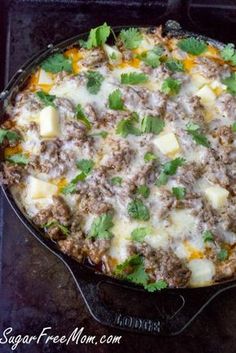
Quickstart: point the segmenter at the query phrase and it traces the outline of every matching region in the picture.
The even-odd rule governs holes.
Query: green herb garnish
[[[108,38],[110,34],[111,30],[110,26],[108,26],[105,22],[104,24],[95,28],[91,29],[88,37],[87,41],[81,40],[79,42],[80,46],[84,48],[89,49],[100,46],[104,44]]]
[[[164,129],[165,125],[165,124],[164,120],[158,117],[151,116],[147,116],[145,117],[144,117],[141,123],[141,131],[144,133],[152,133],[157,135]]]
[[[155,185],[159,186],[164,185],[166,184],[169,178],[169,176],[174,175],[177,171],[178,167],[182,166],[184,164],[185,160],[182,158],[179,157],[175,159],[168,162],[163,165],[163,168],[155,184]]]
[[[145,221],[149,220],[150,216],[150,214],[148,209],[140,199],[136,199],[128,203],[128,213],[131,218]]]
[[[108,132],[106,131],[99,131],[101,132],[97,132],[90,135],[91,136],[100,136],[104,139],[108,136]]]
[[[47,229],[53,226],[57,226],[61,231],[64,235],[68,236],[69,234],[69,229],[67,227],[55,220],[52,221],[47,223],[48,224],[46,224],[42,226]]]
[[[11,130],[4,129],[0,129],[0,143],[3,143],[4,139],[6,139],[11,142],[14,142],[22,139],[20,135],[16,132]]]
[[[144,160],[146,163],[150,161],[158,159],[157,158],[157,156],[151,152],[146,152],[144,156]]]
[[[86,87],[90,94],[97,94],[100,90],[102,83],[104,79],[104,76],[102,75],[97,71],[87,71],[86,74],[87,82]]]
[[[184,199],[184,198],[186,194],[186,188],[182,187],[173,187],[172,190],[173,195],[175,196],[177,200],[181,200]]]
[[[131,233],[131,239],[138,242],[143,242],[144,239],[146,235],[148,235],[150,233],[150,229],[147,227],[142,227],[134,229]]]
[[[236,122],[231,125],[232,132],[236,132]]]
[[[100,216],[94,219],[91,228],[89,235],[89,237],[104,239],[110,239],[113,235],[110,230],[113,226],[114,225],[112,221],[112,216],[113,215],[104,213]]]
[[[115,110],[124,110],[124,104],[122,98],[122,94],[120,90],[118,89],[117,89],[111,93],[108,98],[109,102],[109,108]]]
[[[69,184],[62,188],[61,192],[66,195],[69,194],[74,193],[76,190],[77,185],[79,181],[84,181],[86,179],[87,175],[82,172],[83,173],[78,174],[75,178],[73,178]]]
[[[161,280],[144,285],[144,287],[147,291],[152,292],[159,291],[163,289],[167,288],[168,284],[165,280],[159,279]]]
[[[55,95],[51,95],[43,91],[39,91],[35,93],[37,94],[36,95],[45,106],[51,106],[55,107],[54,101],[56,97]]]
[[[66,57],[62,54],[58,53],[56,53],[43,61],[41,65],[42,69],[46,71],[46,72],[57,73],[63,71],[70,73],[72,72],[72,61],[71,59]]]
[[[111,184],[114,185],[119,185],[120,186],[121,185],[123,180],[122,177],[116,176],[112,178],[111,179]]]
[[[86,159],[82,159],[82,160],[77,161],[76,165],[84,174],[88,175],[92,170],[95,164],[94,161]]]
[[[218,252],[217,256],[218,260],[223,261],[227,260],[229,255],[227,250],[226,249],[222,249]]]
[[[143,198],[148,198],[150,194],[150,189],[149,187],[145,185],[142,185],[138,187],[136,191],[136,194],[145,197]]]
[[[212,232],[208,230],[206,230],[205,232],[204,230],[202,237],[203,235],[203,239],[204,243],[207,242],[213,242],[214,240],[214,236]]]
[[[166,66],[170,71],[175,72],[182,72],[184,71],[184,67],[183,62],[177,59],[171,58],[169,58],[165,63]]]
[[[116,130],[116,134],[118,134],[122,136],[122,137],[126,137],[130,134],[131,135],[139,136],[141,135],[141,131],[136,127],[135,127],[133,119],[122,119],[117,125]]]
[[[122,41],[124,44],[125,48],[130,49],[134,49],[138,48],[140,43],[142,39],[142,35],[139,30],[140,29],[134,28],[130,28],[126,30],[123,29],[120,33],[120,37]]]
[[[206,136],[202,134],[200,130],[200,126],[198,124],[192,123],[191,122],[186,125],[186,130],[188,134],[192,136],[193,139],[196,143],[205,147],[210,147],[210,143]]]
[[[173,79],[169,77],[164,80],[161,87],[161,91],[169,95],[175,95],[179,93],[181,86],[181,82],[179,80]]]
[[[12,155],[6,158],[7,161],[17,164],[21,165],[25,165],[28,164],[29,160],[29,158],[25,155],[20,153],[18,154]]]
[[[190,54],[195,55],[199,55],[206,51],[207,49],[207,44],[205,41],[191,37],[189,38],[181,39],[178,43],[178,47],[182,50]]]
[[[220,52],[221,57],[226,61],[229,61],[232,65],[236,65],[236,52],[234,44],[230,43],[226,45]]]
[[[139,84],[146,83],[149,79],[147,75],[143,73],[133,72],[129,72],[131,73],[127,73],[121,74],[121,83],[124,84],[131,85],[135,85]]]
[[[81,104],[78,104],[76,107],[76,118],[84,123],[89,129],[91,128],[91,124],[88,119],[84,112],[83,108],[82,108]]]
[[[233,95],[236,95],[236,73],[235,72],[233,73],[228,77],[226,78],[222,81],[227,87],[227,91]]]

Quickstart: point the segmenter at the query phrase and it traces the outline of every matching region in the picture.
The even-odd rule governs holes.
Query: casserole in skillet
[[[149,291],[170,287],[203,286],[234,276],[236,265],[234,245],[235,241],[235,153],[234,132],[236,79],[234,73],[236,54],[233,46],[229,45],[220,51],[215,47],[195,38],[180,39],[163,37],[159,27],[151,31],[144,29],[125,29],[115,40],[115,45],[107,45],[106,41],[111,32],[110,27],[105,24],[90,32],[88,40],[46,59],[31,76],[25,88],[19,92],[7,109],[8,118],[1,128],[1,141],[4,148],[3,181],[7,183],[21,208],[35,224],[44,229],[47,235],[56,242],[61,250],[81,262],[87,257],[105,273],[123,278],[142,285]]]

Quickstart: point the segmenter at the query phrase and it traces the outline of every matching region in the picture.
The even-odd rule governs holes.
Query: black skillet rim
[[[72,273],[71,266],[71,260],[78,269],[82,269],[95,276],[102,281],[115,284],[138,291],[147,292],[140,286],[127,281],[116,278],[97,271],[86,264],[80,263],[66,254],[62,253],[53,241],[46,237],[44,232],[33,224],[24,213],[17,204],[9,188],[5,185],[1,184],[1,190],[15,213],[20,220],[33,236],[44,246],[62,261],[69,269]],[[4,115],[5,111],[4,111],[9,102],[19,91],[35,68],[46,58],[54,53],[61,52],[68,48],[78,45],[78,41],[81,39],[86,39],[89,33],[90,32],[84,32],[60,42],[56,44],[49,44],[47,48],[37,53],[22,65],[16,72],[10,80],[3,91],[0,94],[0,120]],[[175,21],[169,20],[164,24],[163,29],[164,34],[168,36],[182,38],[193,37],[201,39],[221,49],[225,44],[215,39],[182,29],[179,23]],[[217,291],[236,283],[236,278],[232,278],[221,282],[213,283],[212,285],[199,287],[173,288],[167,288],[163,291],[178,291],[179,289],[187,291],[197,289],[211,289]],[[140,25],[128,26],[113,26],[112,28],[116,34],[118,32],[122,29],[131,27],[142,28],[153,30],[154,26]]]

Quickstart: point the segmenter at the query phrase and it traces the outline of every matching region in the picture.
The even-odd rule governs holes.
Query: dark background
[[[30,335],[38,334],[43,327],[52,326],[53,334],[69,334],[76,326],[85,328],[85,333],[93,335],[114,334],[123,336],[120,345],[77,346],[49,345],[18,346],[17,353],[96,352],[108,353],[112,352],[167,352],[216,353],[221,352],[236,353],[236,289],[228,291],[216,298],[180,337],[155,337],[121,332],[103,326],[94,321],[89,314],[70,274],[61,262],[34,239],[16,217],[5,199],[0,197],[0,272],[1,280],[0,303],[1,331],[12,325],[15,334]],[[236,42],[236,1],[172,1],[169,13],[165,1],[36,1],[6,1],[0,0],[0,83],[2,88],[15,71],[31,56],[51,43],[55,43],[89,29],[106,21],[111,25],[158,25],[168,19],[178,19],[184,27],[227,42]],[[0,352],[7,353],[11,351],[9,346],[0,346]]]

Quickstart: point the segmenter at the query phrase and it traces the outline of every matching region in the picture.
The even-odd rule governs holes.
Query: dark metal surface
[[[32,332],[50,323],[55,326],[55,330],[64,333],[76,325],[84,325],[88,328],[100,332],[117,333],[117,330],[106,329],[90,320],[89,314],[85,310],[80,299],[75,296],[76,292],[70,277],[61,264],[45,250],[40,247],[28,234],[25,229],[14,216],[5,201],[1,209],[3,213],[1,218],[4,231],[2,259],[3,277],[4,288],[1,292],[1,300],[3,307],[3,324],[5,328],[10,324],[18,331]],[[78,33],[105,20],[110,23],[117,24],[143,24],[144,12],[149,15],[148,24],[158,24],[157,15],[161,15],[164,6],[157,3],[151,6],[151,10],[137,6],[137,2],[129,8],[121,4],[116,12],[117,16],[117,22],[112,15],[111,10],[117,9],[115,2],[97,2],[104,12],[99,11],[96,5],[96,14],[99,13],[100,18],[94,19],[93,14],[95,10],[94,4],[85,5],[85,2],[68,2],[58,1],[59,6],[55,12],[55,4],[41,4],[40,11],[35,11],[35,1],[26,2],[15,1],[8,12],[8,23],[7,60],[8,66],[6,72],[12,74],[24,60],[48,44]],[[206,335],[216,335],[220,337],[222,332],[229,336],[235,321],[230,304],[226,300],[230,298],[232,305],[233,296],[225,293],[224,308],[224,315],[230,314],[230,321],[221,326],[218,322],[213,324],[217,319],[217,313],[212,308],[217,308],[217,302],[206,311],[205,320],[196,322],[197,331]],[[182,307],[183,302],[176,297],[177,306],[172,309],[170,304],[161,314],[160,309],[164,302],[172,303],[172,298],[166,299],[159,298],[160,306],[154,297],[149,301],[149,312],[147,303],[143,302],[143,312],[139,313],[139,300],[130,307],[126,314],[132,317],[147,317],[147,313],[152,313],[151,317],[155,322],[155,317],[163,317],[170,310],[170,316]],[[74,273],[86,293],[86,298],[91,301],[90,305],[96,304],[97,296],[97,286],[90,286],[90,279],[87,274],[78,273],[78,267],[71,267]],[[133,346],[130,350],[142,351],[148,347],[152,351],[157,351],[156,341],[150,337],[139,339],[134,335],[126,334],[126,347],[132,342]],[[122,292],[122,298],[115,301],[113,296],[108,295],[113,289],[109,288],[99,300],[106,302],[106,308],[110,306],[120,307],[120,311],[125,309],[122,302],[125,295],[120,288],[115,288],[116,295]],[[187,303],[188,309],[185,319],[189,319],[189,315],[200,298],[205,302],[208,298],[209,293],[205,292],[206,297],[202,298],[202,293],[196,291],[191,303]],[[129,325],[130,320],[122,316],[116,316],[116,322],[118,326],[122,324]],[[45,347],[35,347],[34,352],[54,352],[56,348]],[[73,29],[60,26],[62,20],[60,16],[63,12],[63,20],[68,19]],[[162,344],[160,351],[167,351],[168,341],[159,340]],[[60,346],[57,351],[74,352],[73,347],[67,350]],[[81,347],[81,352],[94,351],[93,348]],[[102,352],[109,352],[109,346],[98,349]],[[181,338],[175,343],[181,346],[183,352],[183,342]],[[216,338],[214,345],[214,353],[218,350]],[[193,345],[189,345],[191,352],[197,351]],[[28,348],[24,347],[18,352],[28,352]],[[158,330],[159,324],[154,322],[154,330]],[[128,293],[129,300],[133,299],[134,294]],[[232,352],[226,342],[226,352]],[[201,327],[201,322],[206,322],[205,328]],[[103,316],[104,312],[99,312],[95,314]],[[188,333],[194,336],[194,329]],[[214,316],[213,321],[207,316]],[[152,11],[156,5],[156,13]],[[144,299],[140,293],[138,297]],[[75,7],[77,11],[75,19]],[[189,23],[189,29],[193,25]],[[53,27],[53,31],[47,31]],[[99,307],[95,306],[94,311]],[[46,15],[45,10],[49,11]],[[175,17],[179,19],[179,15]]]

